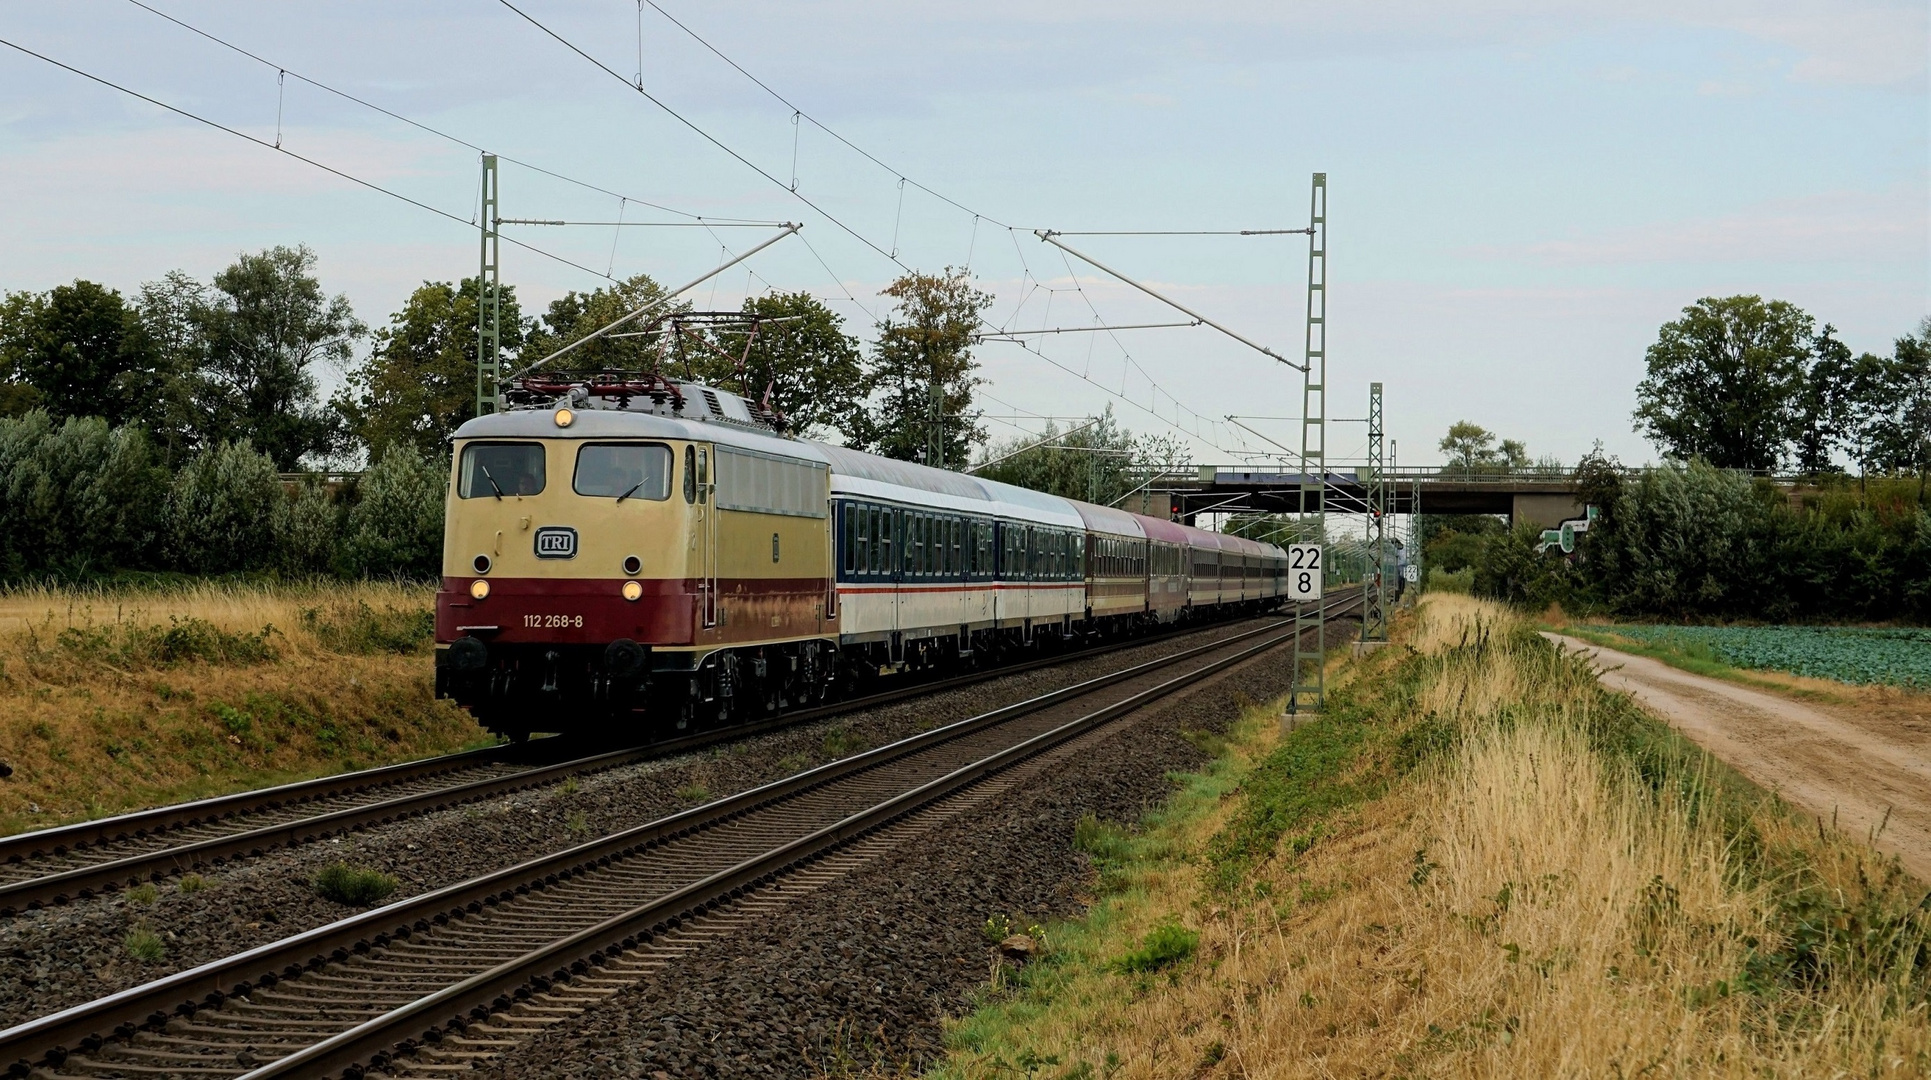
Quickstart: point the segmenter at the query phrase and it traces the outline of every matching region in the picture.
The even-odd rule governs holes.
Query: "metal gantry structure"
[[[500,306],[500,251],[499,240],[500,212],[497,155],[482,154],[481,248],[479,274],[476,415],[481,416],[500,410],[501,311]]]
[[[1322,544],[1322,571],[1328,570],[1326,523],[1327,496],[1325,301],[1326,263],[1326,173],[1313,173],[1311,187],[1301,443],[1300,447],[1299,522],[1304,541]],[[1325,703],[1325,589],[1320,600],[1297,608],[1293,669],[1287,712],[1321,712]],[[1316,503],[1311,514],[1308,504],[1309,475],[1317,476]]]
[[[1383,413],[1383,383],[1370,382],[1368,411],[1367,474],[1365,481],[1367,536],[1366,554],[1370,564],[1364,568],[1363,589],[1364,601],[1361,637],[1362,642],[1385,642],[1388,638],[1387,584],[1384,571],[1387,564],[1387,514],[1389,507],[1388,477],[1383,454],[1385,432]]]

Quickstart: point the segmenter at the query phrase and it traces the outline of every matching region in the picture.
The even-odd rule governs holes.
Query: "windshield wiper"
[[[618,504],[637,492],[649,479],[649,477],[645,477],[632,486],[615,500]]]
[[[500,501],[504,498],[504,493],[492,476],[486,466],[478,463],[481,470],[486,479],[494,490],[494,496],[496,500]]]

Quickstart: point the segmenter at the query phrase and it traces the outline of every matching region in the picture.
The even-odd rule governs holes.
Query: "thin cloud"
[[[1880,192],[1837,191],[1758,203],[1734,213],[1704,218],[1650,223],[1574,237],[1514,245],[1487,245],[1464,250],[1463,255],[1490,261],[1521,261],[1560,266],[1590,266],[1650,263],[1696,264],[1753,262],[1776,263],[1891,263],[1926,259],[1928,221],[1922,185],[1898,185]]]

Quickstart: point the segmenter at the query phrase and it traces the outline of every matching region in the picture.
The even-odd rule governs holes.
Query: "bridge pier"
[[[1525,521],[1543,529],[1559,527],[1562,521],[1582,517],[1582,507],[1574,495],[1569,493],[1513,493],[1509,513],[1511,527]]]

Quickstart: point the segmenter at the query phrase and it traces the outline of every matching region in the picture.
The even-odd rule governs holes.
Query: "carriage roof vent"
[[[724,415],[717,393],[709,387],[700,387],[700,393],[707,406],[710,415],[720,417]]]

